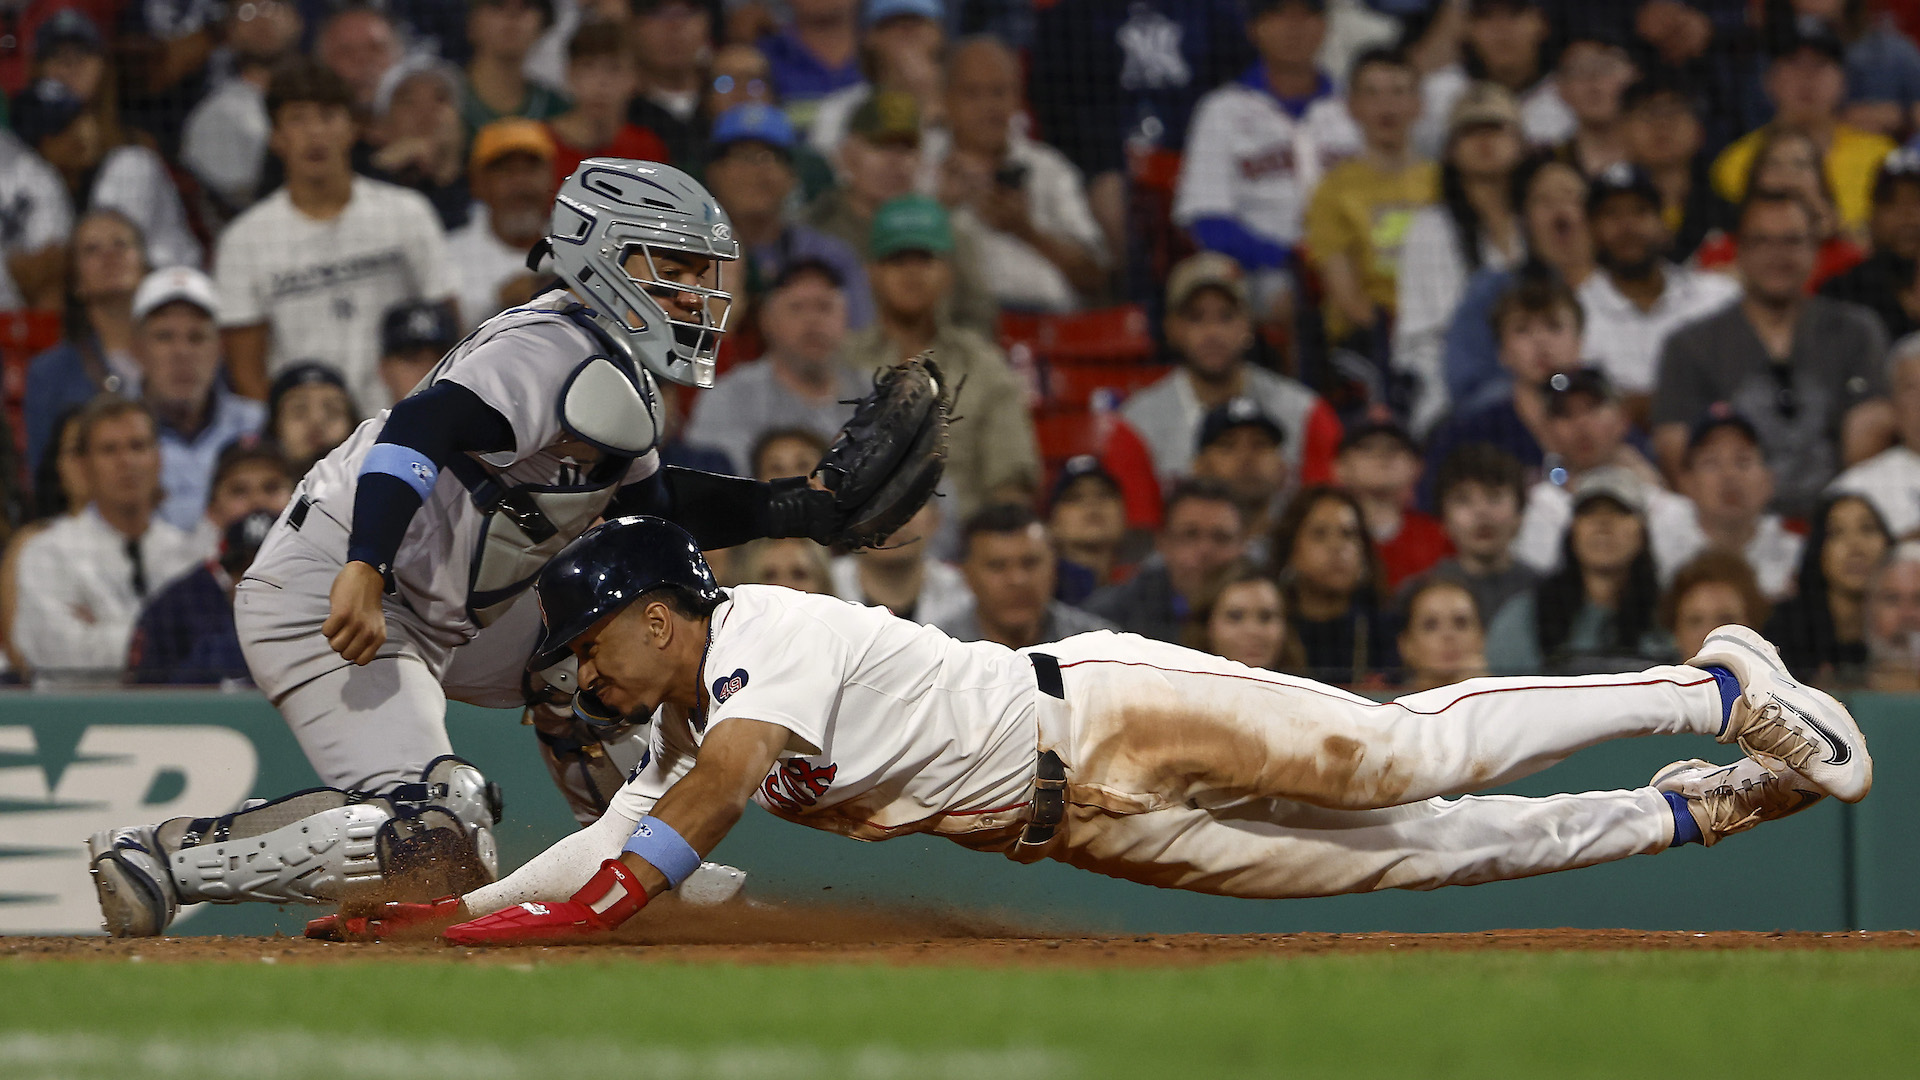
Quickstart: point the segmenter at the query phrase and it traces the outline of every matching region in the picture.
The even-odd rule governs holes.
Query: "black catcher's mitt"
[[[821,460],[814,474],[832,495],[831,542],[855,548],[880,546],[915,514],[933,494],[944,472],[954,392],[930,354],[924,354],[877,374],[873,391],[856,405],[855,412]]]

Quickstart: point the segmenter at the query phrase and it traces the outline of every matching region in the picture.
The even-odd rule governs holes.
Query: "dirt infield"
[[[1133,966],[1181,966],[1268,957],[1335,953],[1505,950],[1527,952],[1625,950],[1920,950],[1920,932],[1714,932],[1556,929],[1437,934],[1363,933],[1100,935],[1038,933],[959,914],[782,905],[736,904],[697,910],[662,902],[604,942],[580,945],[458,951],[429,940],[341,944],[282,937],[184,937],[126,940],[85,937],[0,937],[0,958],[20,960],[82,960],[154,962],[233,961],[312,963],[460,958],[507,962],[619,959],[676,962],[772,963],[849,961],[906,964]]]

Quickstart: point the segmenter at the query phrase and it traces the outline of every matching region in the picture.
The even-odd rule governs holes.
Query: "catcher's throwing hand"
[[[337,576],[330,592],[330,612],[321,629],[331,648],[349,662],[363,666],[373,659],[387,638],[382,600],[385,584],[381,573],[368,563],[355,561],[346,564]]]

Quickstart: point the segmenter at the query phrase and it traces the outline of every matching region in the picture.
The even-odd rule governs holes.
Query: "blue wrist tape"
[[[622,850],[637,855],[662,873],[667,879],[670,887],[676,887],[699,867],[702,858],[670,825],[650,816],[642,819]]]
[[[429,496],[437,479],[438,467],[417,449],[397,444],[381,442],[374,445],[364,459],[359,475],[383,474],[396,477],[413,489],[424,502]]]

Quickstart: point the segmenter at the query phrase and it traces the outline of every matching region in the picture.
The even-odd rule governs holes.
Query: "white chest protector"
[[[489,320],[447,355],[444,367],[506,330],[561,318],[587,332],[600,348],[572,368],[554,404],[563,440],[516,464],[513,452],[459,455],[447,467],[466,488],[484,520],[472,555],[467,608],[476,625],[487,626],[502,614],[554,556],[600,517],[626,478],[634,461],[654,448],[658,438],[658,390],[650,374],[623,354],[583,313],[583,306],[563,293],[553,293]],[[538,458],[548,458],[543,468],[529,470],[523,467]],[[533,470],[550,480],[536,482],[523,475]]]

